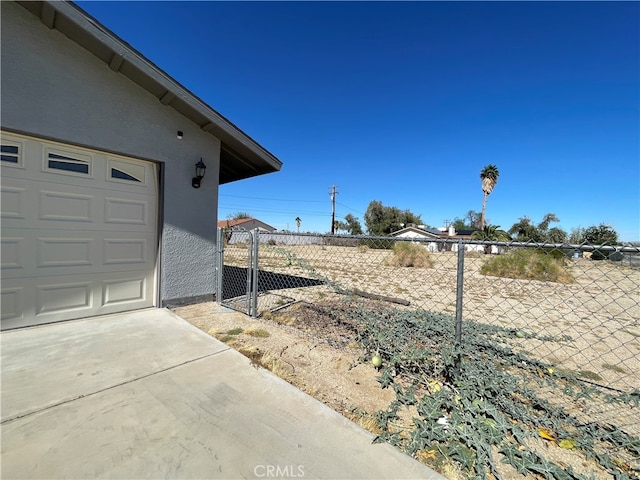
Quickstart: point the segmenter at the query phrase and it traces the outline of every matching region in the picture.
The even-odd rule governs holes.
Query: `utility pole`
[[[332,203],[332,210],[331,229],[331,234],[335,234],[335,202],[337,193],[337,186],[333,185],[331,188],[330,192],[329,192]]]

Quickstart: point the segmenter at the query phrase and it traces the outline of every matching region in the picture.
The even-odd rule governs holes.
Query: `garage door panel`
[[[74,236],[70,238],[50,237],[41,237],[37,239],[37,260],[36,267],[39,269],[56,267],[69,268],[84,266],[94,266],[95,256],[93,249],[94,240],[91,238],[79,238]]]
[[[155,226],[157,217],[156,198],[147,194],[115,192],[84,186],[51,185],[46,182],[7,178],[3,169],[2,196],[1,211],[3,228],[17,227],[22,228],[55,228],[105,230],[146,231]]]
[[[107,197],[104,201],[105,210],[104,217],[104,222],[109,224],[122,225],[137,225],[145,227],[149,225],[149,201],[145,199],[139,200]]]
[[[130,239],[122,238],[112,238],[103,240],[103,265],[141,264],[148,263],[153,260],[150,256],[150,248],[148,239],[140,238],[134,238]]]
[[[96,201],[95,195],[90,195],[57,191],[49,191],[45,190],[39,192],[38,219],[44,221],[48,221],[95,222],[96,212],[94,212],[94,205]]]
[[[3,286],[1,292],[1,318],[3,323],[9,320],[19,321],[22,320],[24,309],[24,291],[25,287],[21,286],[9,286],[7,282],[3,280]]]
[[[28,214],[25,211],[26,205],[26,201],[25,197],[26,193],[26,188],[2,185],[0,199],[0,214],[3,220],[10,219],[24,220]]]
[[[26,250],[25,244],[26,240],[24,237],[19,237],[13,238],[5,236],[5,231],[0,241],[1,253],[1,259],[0,263],[3,270],[3,277],[6,270],[10,270],[15,271],[23,269],[23,261],[24,253]]]
[[[93,285],[91,280],[87,279],[83,281],[79,279],[65,276],[66,277],[49,277],[45,279],[46,283],[36,285],[36,316],[41,316],[44,314],[52,314],[63,313],[67,315],[75,311],[82,310],[89,312],[93,306]]]
[[[145,300],[147,279],[146,277],[136,277],[120,278],[103,282],[102,306],[111,306],[143,301]]]
[[[3,280],[1,296],[2,325],[3,329],[48,323],[101,314],[113,313],[152,306],[155,293],[154,286],[154,275],[147,270],[136,272],[112,272],[103,274],[99,280],[93,275],[72,275],[44,277],[39,279],[27,278]]]
[[[1,257],[3,278],[20,278],[71,275],[93,272],[96,274],[121,271],[146,269],[153,270],[155,265],[156,237],[152,232],[100,232],[100,238],[95,238],[96,231],[86,230],[44,229],[22,230],[13,228],[3,229]],[[27,233],[27,237],[20,237],[19,233]]]
[[[3,155],[0,159],[1,177],[2,256],[2,329],[14,328],[153,306],[156,298],[157,208],[157,170],[153,163],[16,135],[2,132]]]

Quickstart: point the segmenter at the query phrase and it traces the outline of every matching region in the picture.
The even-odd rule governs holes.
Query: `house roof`
[[[450,236],[447,231],[442,231],[434,229],[428,228],[422,228],[410,226],[397,231],[390,234],[393,236],[397,236],[409,232],[413,232],[425,237],[438,238],[467,238],[472,235],[475,230],[464,230],[456,231],[454,235]]]
[[[56,29],[106,63],[110,69],[123,75],[152,94],[163,104],[169,106],[199,126],[202,130],[216,136],[221,142],[219,183],[222,184],[281,170],[282,162],[219,113],[212,108],[79,7],[71,2],[65,1],[18,1],[20,5],[36,16],[50,29]],[[153,8],[153,3],[149,3],[149,8]]]
[[[253,218],[244,218],[240,219],[226,220],[221,220],[217,222],[217,227],[222,228],[230,228],[240,226],[247,223],[253,222],[257,222],[265,226],[275,230],[275,228],[257,219]]]
[[[409,226],[411,227],[406,227],[391,233],[390,236],[397,236],[409,232],[413,232],[425,237],[439,238],[442,232],[436,231],[430,231],[425,229]]]

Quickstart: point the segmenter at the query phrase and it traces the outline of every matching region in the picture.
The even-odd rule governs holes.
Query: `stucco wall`
[[[158,99],[117,72],[59,32],[48,28],[24,8],[10,2],[0,2],[2,27],[1,102],[1,122],[3,128],[69,143],[154,161],[163,165],[164,188],[160,189],[161,209],[161,299],[165,300],[214,294],[214,280],[217,198],[220,142],[168,106],[162,105]],[[208,168],[200,189],[193,189],[190,184],[195,172],[194,165],[202,157]],[[184,139],[178,140],[175,133],[179,130],[184,131]]]

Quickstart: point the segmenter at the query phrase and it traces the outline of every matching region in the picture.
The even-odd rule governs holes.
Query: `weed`
[[[270,333],[267,331],[262,329],[259,329],[255,330],[247,330],[245,333],[250,336],[260,338],[266,338],[270,336]]]
[[[232,329],[225,332],[223,333],[227,333],[225,334],[233,336],[243,333],[243,329],[239,327]]]
[[[392,266],[408,267],[425,268],[433,268],[434,262],[428,250],[421,245],[408,242],[396,242],[393,247],[393,255],[389,260],[389,265]]]
[[[480,272],[485,275],[518,279],[558,282],[559,283],[573,283],[574,279],[567,269],[563,260],[555,258],[542,252],[525,249],[517,249],[509,252],[507,254],[494,257],[485,262],[481,267]]]
[[[601,365],[603,368],[611,370],[615,372],[623,374],[627,373],[624,369],[617,365],[614,365],[605,363]]]
[[[239,353],[240,353],[251,360],[251,364],[257,367],[264,367],[263,362],[263,358],[264,354],[256,347],[252,346],[239,346],[237,349]]]
[[[601,381],[603,380],[601,376],[594,372],[589,370],[581,370],[576,372],[576,376],[583,379],[593,381]]]

